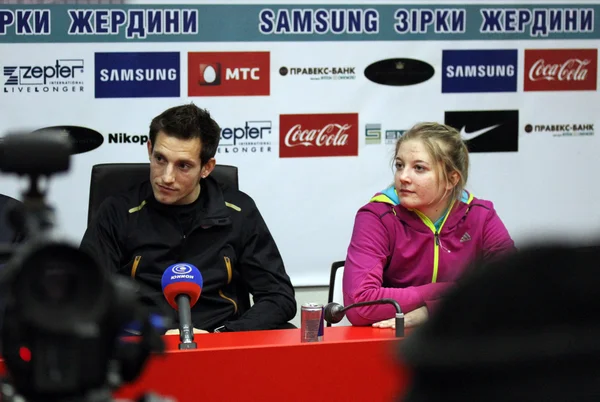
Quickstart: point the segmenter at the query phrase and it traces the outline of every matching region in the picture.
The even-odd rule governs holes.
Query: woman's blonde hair
[[[452,191],[451,197],[455,199],[460,200],[468,179],[469,159],[468,150],[458,131],[454,128],[447,125],[433,122],[425,122],[417,124],[407,131],[403,136],[399,138],[396,144],[394,156],[394,161],[402,143],[412,140],[420,140],[424,145],[433,161],[440,162],[443,168],[440,172],[444,183],[450,182],[450,175],[454,172],[458,173],[459,179]],[[434,170],[439,171],[437,163],[435,164]]]

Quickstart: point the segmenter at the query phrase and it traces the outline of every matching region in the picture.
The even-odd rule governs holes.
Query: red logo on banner
[[[270,52],[188,52],[188,96],[245,96],[270,95]]]
[[[525,50],[525,68],[524,91],[565,91],[588,90],[597,90],[597,49],[545,49],[543,50]]]
[[[280,130],[279,153],[281,158],[300,157],[358,156],[358,113],[349,113],[347,114],[304,114],[280,115]]]

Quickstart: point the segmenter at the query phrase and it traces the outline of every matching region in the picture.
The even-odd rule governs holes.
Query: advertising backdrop
[[[149,161],[145,146],[150,120],[166,108],[190,102],[209,110],[222,128],[216,163],[239,166],[240,188],[254,198],[276,240],[295,286],[328,284],[331,262],[345,258],[356,210],[393,181],[392,161],[395,141],[415,123],[425,121],[445,122],[459,129],[471,152],[471,168],[467,188],[477,197],[492,200],[517,244],[549,237],[583,241],[600,233],[599,190],[597,179],[600,149],[595,127],[599,119],[598,52],[600,37],[599,2],[459,4],[450,2],[333,4],[298,2],[294,4],[231,4],[215,1],[210,4],[166,4],[0,6],[0,136],[12,130],[64,126],[76,144],[70,171],[51,180],[48,200],[56,207],[59,229],[78,242],[86,227],[91,167],[97,163]],[[21,199],[24,179],[0,174],[0,192]]]

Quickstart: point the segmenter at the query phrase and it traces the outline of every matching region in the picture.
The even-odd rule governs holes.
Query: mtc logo
[[[222,73],[222,68],[221,63],[215,63],[213,64],[200,64],[199,68],[200,70],[200,75],[198,83],[200,85],[221,85]],[[244,67],[240,68],[225,68],[225,81],[234,80],[261,80],[259,75],[260,69],[256,67],[254,68],[247,68]]]
[[[270,52],[189,52],[188,57],[188,96],[243,96],[270,95]]]

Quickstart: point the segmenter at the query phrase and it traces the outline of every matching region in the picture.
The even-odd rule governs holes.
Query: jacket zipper
[[[231,282],[231,279],[233,275],[233,271],[231,267],[231,259],[225,255],[224,257],[223,255],[223,259],[225,262],[225,268],[227,268],[227,282],[228,286]],[[224,299],[232,303],[234,312],[237,314],[237,303],[232,298],[225,296],[225,294],[222,289],[219,289],[219,296],[220,296]]]
[[[230,283],[232,279],[232,267],[230,258],[228,256],[224,256],[224,260],[227,271],[227,284],[231,284]],[[222,298],[227,300],[233,304],[234,308],[234,312],[237,313],[238,309],[237,303],[233,299],[226,296],[222,290],[219,290],[219,294]]]
[[[231,283],[232,275],[232,270],[230,258],[224,255],[224,259],[227,271],[228,277],[227,284]],[[190,232],[186,235],[178,219],[177,221],[178,225],[180,229],[181,237],[182,241],[181,248],[183,250],[187,241],[188,236],[194,229],[193,227]],[[237,313],[238,309],[237,303],[233,299],[228,297],[224,294],[222,290],[218,291],[219,296],[226,300],[230,301],[234,307],[234,313]]]
[[[439,237],[439,231],[434,231],[435,244],[434,247],[434,261],[433,266],[432,283],[435,283],[437,280],[438,271],[439,263],[439,244],[440,246]]]
[[[181,245],[181,249],[183,250],[187,240],[188,235],[186,235],[185,231],[184,231],[180,221],[178,220],[180,219],[176,219],[181,235],[181,241],[182,239]]]
[[[413,210],[420,218],[427,227],[433,232],[434,236],[434,257],[432,273],[432,278],[431,282],[436,284],[438,275],[439,261],[439,252],[440,246],[439,233],[443,227],[454,205],[454,200],[450,205],[442,223],[439,229],[436,229],[432,221],[425,215],[417,210]],[[449,253],[451,251],[446,249]]]
[[[232,270],[231,261],[229,257],[225,256],[224,255],[224,259],[227,271],[227,284],[231,284],[230,283],[232,279]]]
[[[135,257],[134,260],[132,267],[131,273],[131,277],[135,279],[136,272],[139,265],[141,259],[141,255],[139,255]]]
[[[232,299],[224,295],[223,291],[221,290],[219,290],[219,294],[223,299],[227,300],[233,304],[234,308],[234,313],[237,313],[238,309],[237,303]]]

